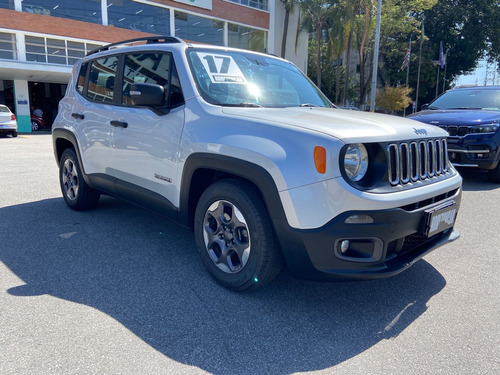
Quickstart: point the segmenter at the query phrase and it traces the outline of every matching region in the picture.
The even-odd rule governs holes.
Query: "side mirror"
[[[423,104],[421,107],[421,109],[422,111],[427,109],[429,106],[429,104]]]
[[[156,84],[142,83],[136,83],[131,85],[130,92],[130,97],[133,105],[139,106],[156,107],[162,107],[165,103],[165,91],[164,87]]]

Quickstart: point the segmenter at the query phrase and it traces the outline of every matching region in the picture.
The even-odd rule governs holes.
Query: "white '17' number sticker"
[[[197,54],[210,78],[212,83],[222,83],[245,84],[246,80],[237,64],[231,56],[224,55],[220,55],[197,52]]]

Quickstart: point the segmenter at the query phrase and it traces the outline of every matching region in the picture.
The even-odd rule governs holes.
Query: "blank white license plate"
[[[430,237],[447,229],[453,227],[455,221],[458,208],[455,201],[448,201],[439,206],[434,208],[427,211],[427,222],[426,233],[428,237]]]

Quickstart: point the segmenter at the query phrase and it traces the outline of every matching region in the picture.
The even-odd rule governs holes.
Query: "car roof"
[[[466,85],[464,86],[460,86],[453,88],[453,90],[451,91],[458,90],[472,90],[476,89],[487,90],[500,90],[500,86],[491,85],[489,86],[480,86],[470,85]]]

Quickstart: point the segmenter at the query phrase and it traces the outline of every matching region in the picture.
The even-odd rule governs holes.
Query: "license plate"
[[[448,201],[439,206],[432,209],[426,211],[427,213],[427,222],[426,233],[428,237],[430,237],[449,228],[453,227],[455,221],[458,208],[455,201]]]

